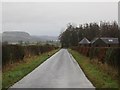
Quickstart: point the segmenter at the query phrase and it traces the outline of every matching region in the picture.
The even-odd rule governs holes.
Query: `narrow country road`
[[[18,82],[14,84],[11,88],[94,88],[94,87],[91,83],[86,77],[81,69],[78,64],[72,56],[67,50],[68,49],[62,49],[59,51],[43,63],[29,74],[22,79]]]

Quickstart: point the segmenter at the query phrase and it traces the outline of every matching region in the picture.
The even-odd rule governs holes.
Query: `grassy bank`
[[[92,64],[93,63],[89,60],[90,59],[82,55],[75,51],[71,50],[69,50],[69,51],[77,61],[80,66],[84,72],[85,74],[88,78],[93,84],[96,88],[120,88],[119,85],[118,81],[114,79],[109,75],[101,70],[98,65]]]
[[[10,67],[4,70],[3,69],[2,77],[3,75],[2,80],[3,78],[2,84],[2,88],[7,88],[14,84],[14,83],[18,81],[26,75],[32,71],[38,66],[46,60],[48,59],[46,58],[48,58],[52,55],[58,51],[58,49],[56,50],[54,50],[47,53],[45,53],[39,56],[35,56],[30,58],[25,58],[27,59],[21,62],[17,63],[16,63],[10,66],[8,66]]]

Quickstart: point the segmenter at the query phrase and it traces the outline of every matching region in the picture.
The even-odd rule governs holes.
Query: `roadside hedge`
[[[79,47],[71,47],[71,49],[75,50],[84,55],[90,58],[90,60],[97,58],[99,62],[104,63],[102,64],[106,63],[111,66],[116,68],[120,68],[120,47],[81,47],[77,46]]]
[[[120,55],[119,57],[120,52],[120,48],[108,48],[106,52],[105,58],[105,62],[114,67],[119,67],[120,65],[119,63],[120,59]]]
[[[2,48],[2,65],[5,65],[6,64],[15,62],[17,60],[22,60],[24,57],[24,51],[23,47],[22,47],[18,45],[3,45]]]
[[[56,49],[58,48],[52,45],[47,45],[49,44],[45,45],[31,45],[27,46],[15,45],[2,45],[2,66],[4,66],[8,64],[16,62],[21,61],[25,58],[23,57],[30,57],[34,55],[39,55],[43,53],[48,52],[52,50]]]

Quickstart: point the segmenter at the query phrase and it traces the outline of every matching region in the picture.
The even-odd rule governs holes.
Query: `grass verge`
[[[13,64],[13,67],[9,68],[11,69],[5,70],[2,74],[2,88],[7,89],[8,88],[16,82],[23,78],[25,76],[32,71],[42,63],[55,53],[60,49],[56,49],[58,50],[54,50],[43,54],[39,56],[28,58],[30,59],[25,60],[22,62],[15,64]]]
[[[119,85],[118,81],[113,79],[113,78],[106,73],[101,71],[99,67],[98,66],[91,63],[88,57],[86,57],[73,50],[69,49],[69,51],[73,56],[76,60],[84,72],[85,74],[88,78],[93,84],[96,88],[120,88]]]

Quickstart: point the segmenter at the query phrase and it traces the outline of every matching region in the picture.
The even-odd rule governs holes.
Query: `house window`
[[[111,39],[109,39],[109,42],[113,42],[113,40]]]

